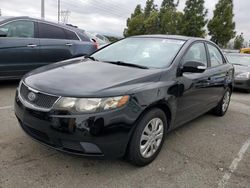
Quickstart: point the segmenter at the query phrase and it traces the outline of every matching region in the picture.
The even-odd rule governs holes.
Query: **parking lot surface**
[[[77,187],[169,187],[167,188],[176,187],[225,187],[234,188],[239,187],[246,188],[250,188],[250,94],[239,92],[234,92],[228,113],[222,118],[207,114],[175,130],[168,134],[161,152],[156,160],[151,164],[142,168],[135,167],[122,160],[105,160],[89,159],[81,157],[68,155],[48,148],[35,142],[24,133],[19,126],[15,117],[13,109],[13,100],[18,81],[10,81],[8,82],[0,82],[0,124],[1,128],[0,133],[0,187]]]

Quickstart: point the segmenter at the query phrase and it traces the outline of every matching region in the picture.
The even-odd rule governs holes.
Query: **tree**
[[[165,34],[180,34],[182,21],[183,14],[181,12],[177,12],[177,9],[176,9],[179,3],[179,1],[178,0],[176,4],[174,1],[175,0],[163,0],[160,11],[159,16],[159,27],[160,33]]]
[[[183,26],[182,35],[198,37],[205,37],[206,31],[204,28],[207,23],[206,17],[207,13],[207,9],[205,9],[204,4],[204,0],[187,0],[186,3],[186,5],[184,9],[184,14],[182,22]]]
[[[127,37],[129,36],[136,35],[144,34],[144,16],[142,10],[141,5],[137,5],[134,11],[134,13],[132,13],[130,18],[127,19],[127,28],[124,29],[124,36]]]
[[[235,37],[235,30],[234,32],[235,26],[235,22],[233,22],[233,16],[234,18],[233,9],[233,0],[219,0],[219,1],[216,5],[215,9],[213,13],[214,14],[212,19],[209,21],[208,25],[209,35],[211,36],[211,40],[218,44],[219,46],[224,47],[231,39]]]
[[[234,49],[241,49],[242,48],[244,44],[244,40],[243,33],[241,33],[241,34],[236,36],[234,42]]]
[[[144,34],[145,29],[144,28],[144,19],[143,14],[139,14],[141,15],[138,15],[133,18],[128,22],[127,29],[124,30],[124,36],[126,37],[136,35]]]
[[[159,19],[158,12],[154,10],[154,11],[151,12],[149,16],[144,22],[145,34],[155,34],[159,33]]]
[[[146,3],[145,9],[144,10],[144,14],[145,18],[148,18],[150,16],[151,12],[156,11],[157,10],[157,6],[154,4],[154,0],[147,0]]]
[[[181,34],[182,28],[182,22],[183,14],[181,12],[177,12],[169,9],[160,15],[160,30],[162,34]]]
[[[135,12],[131,14],[131,18],[135,17],[143,13],[142,10],[141,6],[142,5],[138,4],[135,9],[134,11]]]
[[[161,9],[168,8],[174,8],[175,9],[178,5],[179,4],[179,0],[178,0],[176,4],[175,1],[176,0],[163,0],[161,5]]]

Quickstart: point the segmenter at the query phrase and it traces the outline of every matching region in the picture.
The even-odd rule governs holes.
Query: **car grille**
[[[27,103],[31,105],[36,108],[47,110],[51,109],[54,104],[58,99],[59,97],[46,94],[39,92],[34,92],[34,91],[29,89],[26,85],[22,83],[20,88],[20,95],[22,100]],[[29,95],[31,93],[33,94],[33,98],[30,98]]]

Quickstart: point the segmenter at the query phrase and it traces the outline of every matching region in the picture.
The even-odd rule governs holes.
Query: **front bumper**
[[[250,90],[250,79],[248,80],[235,80],[234,85],[235,88],[241,89]]]
[[[27,108],[27,107],[22,104],[17,95],[15,96],[15,113],[20,125],[25,132],[34,139],[46,145],[54,148],[58,150],[74,154],[88,156],[92,156],[114,158],[120,157],[125,154],[128,142],[133,131],[134,124],[140,113],[140,109],[136,104],[131,101],[122,109],[103,113],[95,114],[73,115],[62,112],[53,111],[49,112],[42,112]]]

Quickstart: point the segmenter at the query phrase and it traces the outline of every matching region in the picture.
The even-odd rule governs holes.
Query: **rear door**
[[[69,46],[71,46],[70,49],[71,53],[73,57],[77,57],[91,54],[92,53],[97,49],[96,45],[92,42],[91,41],[84,33],[85,32],[80,32],[80,30],[79,29],[78,34],[75,34],[77,33],[68,29],[64,29],[64,30],[66,33],[66,34],[68,41],[67,41]]]
[[[40,62],[44,64],[47,64],[64,60],[72,58],[74,54],[72,49],[73,45],[72,41],[67,38],[67,34],[65,30],[62,28],[51,24],[43,23],[38,23],[38,27],[40,43]]]
[[[209,79],[210,93],[211,97],[212,97],[210,102],[215,104],[219,102],[223,96],[225,88],[224,86],[226,85],[226,80],[230,73],[228,71],[226,61],[220,51],[216,46],[211,43],[207,43],[208,54],[209,60],[209,67],[207,71],[210,74]]]
[[[0,78],[16,78],[20,77],[27,72],[33,69],[38,61],[39,57],[39,40],[35,39],[36,27],[35,22],[27,20],[18,20],[5,23],[0,26],[0,30],[6,33],[6,37],[0,37]]]

